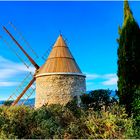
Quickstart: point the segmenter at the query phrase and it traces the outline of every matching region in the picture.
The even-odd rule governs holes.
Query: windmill
[[[12,104],[12,106],[16,105],[23,96],[26,95],[28,96],[27,97],[23,103],[31,96],[34,90],[34,89],[27,95],[27,93],[32,87],[33,84],[36,80],[36,90],[35,107],[38,108],[45,104],[63,104],[63,105],[67,103],[71,100],[76,96],[78,100],[78,104],[80,102],[80,98],[81,93],[85,93],[86,91],[85,77],[86,77],[81,71],[73,56],[68,47],[61,34],[58,37],[56,41],[51,49],[51,51],[45,63],[40,67],[35,61],[25,50],[5,26],[2,26],[4,30],[13,41],[16,45],[28,59],[34,67],[35,69],[35,73],[31,76],[31,74],[27,75],[28,76],[22,81],[21,85],[25,83],[26,79],[30,79],[27,77],[31,77],[33,77],[29,80],[27,85],[20,91],[18,96],[16,96],[16,98]],[[8,100],[13,99],[13,96],[15,96],[15,93],[10,96]],[[19,56],[18,53],[17,56]]]

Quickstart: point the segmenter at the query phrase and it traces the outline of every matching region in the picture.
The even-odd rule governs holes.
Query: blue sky
[[[77,2],[41,2],[0,2],[0,25],[5,25],[12,33],[34,59],[34,56],[31,51],[27,49],[27,45],[20,39],[18,35],[9,24],[9,21],[12,22],[30,44],[31,46],[40,58],[36,60],[40,66],[45,62],[41,58],[45,51],[54,43],[58,36],[60,32],[66,40],[68,46],[81,69],[83,73],[87,74],[87,90],[92,90],[101,88],[106,89],[117,89],[117,78],[116,74],[117,70],[117,49],[118,45],[116,41],[118,37],[118,26],[123,24],[123,1],[107,1]],[[16,88],[28,73],[31,69],[32,72],[34,70],[31,66],[29,71],[13,52],[4,44],[3,40],[0,40],[0,63],[1,61],[0,70],[0,99],[6,99]],[[140,26],[140,7],[139,9],[140,2],[136,2],[130,1],[130,6],[132,10],[134,16],[136,20]],[[23,55],[12,42],[8,36],[5,33],[1,27],[0,30],[0,35],[9,42],[13,48],[17,51],[20,56],[28,63],[27,59]]]

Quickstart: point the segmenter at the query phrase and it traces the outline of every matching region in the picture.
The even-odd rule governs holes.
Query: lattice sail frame
[[[15,101],[24,89],[29,83],[33,77],[32,73],[30,72],[19,85],[12,94],[6,101],[6,102],[9,101]],[[22,97],[18,102],[17,104],[23,105],[34,93],[35,89],[35,83],[33,84],[32,85],[25,93]]]
[[[23,100],[21,104],[23,104],[30,98],[33,93],[34,93],[35,89],[33,85],[35,81],[35,76],[33,75],[35,75],[37,71],[40,67],[33,59],[25,50],[19,43],[15,38],[9,31],[6,27],[3,26],[4,31],[6,32],[16,45],[28,59],[35,68],[36,69],[34,74],[32,75],[31,73],[26,76],[25,79],[24,79],[16,90],[16,92],[15,92],[9,97],[7,101],[11,100],[11,99],[15,101],[12,104],[12,106],[14,106],[19,103],[19,102],[22,98]],[[27,67],[28,69],[28,65],[23,61]],[[19,56],[17,52],[16,51],[17,55],[18,56]],[[28,82],[24,82],[27,80],[28,80]],[[29,77],[31,77],[30,81],[29,78]],[[28,83],[25,85],[23,84]],[[7,45],[6,41],[5,42]],[[22,60],[20,57],[19,58]]]

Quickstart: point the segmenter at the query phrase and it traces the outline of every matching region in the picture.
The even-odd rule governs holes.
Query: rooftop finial
[[[59,35],[62,36],[62,33],[60,29],[59,31]]]

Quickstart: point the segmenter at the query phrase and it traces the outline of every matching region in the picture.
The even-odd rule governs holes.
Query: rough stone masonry
[[[37,85],[36,86],[36,92],[39,94],[36,94],[36,96],[35,107],[38,108],[45,104],[60,104],[64,105],[70,101],[75,96],[79,98],[79,97],[81,94],[86,92],[85,76],[77,75],[61,75],[58,74],[54,75],[49,75],[37,77],[36,80]]]

